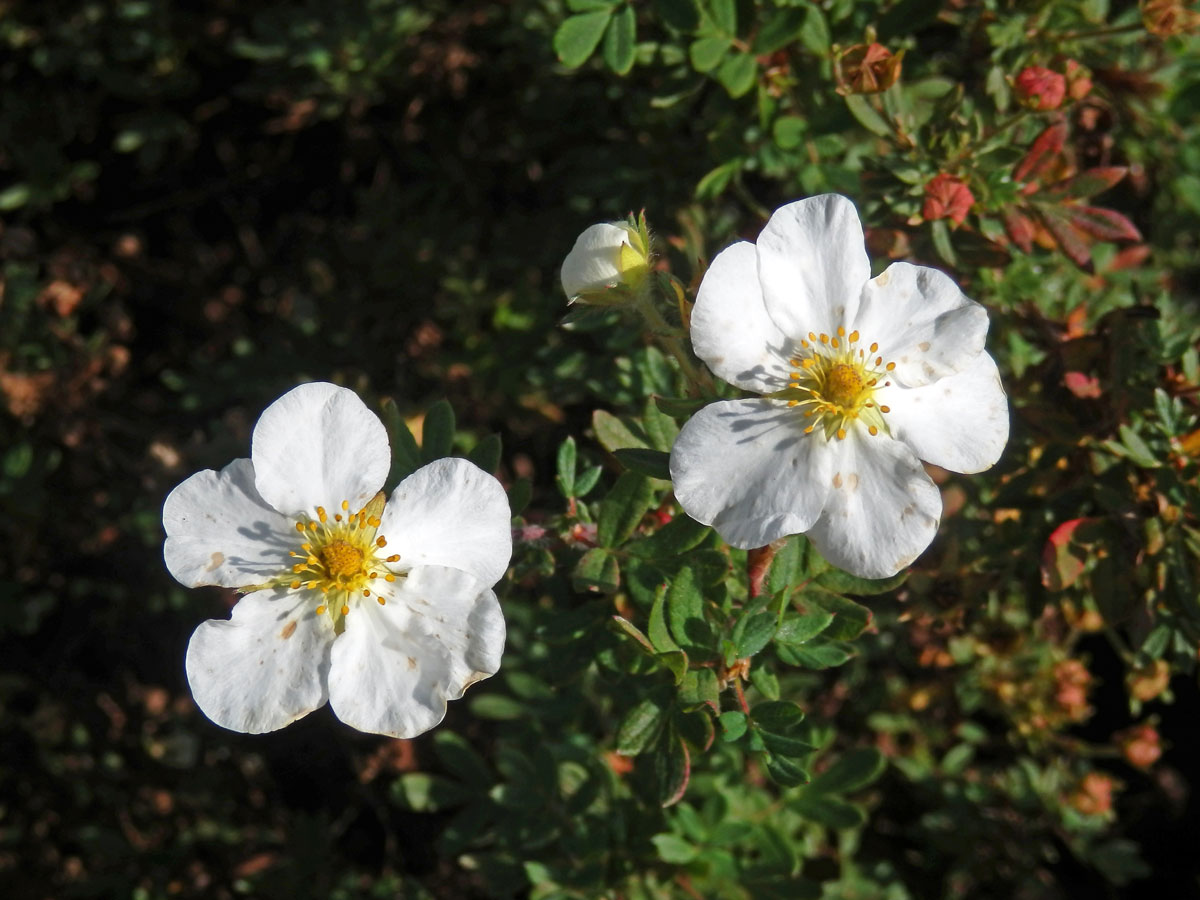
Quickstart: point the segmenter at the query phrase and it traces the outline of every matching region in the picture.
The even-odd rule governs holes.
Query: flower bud
[[[1200,15],[1189,8],[1185,0],[1142,0],[1141,7],[1143,24],[1150,33],[1163,38],[1179,35],[1196,29],[1200,22]]]
[[[1067,94],[1074,100],[1081,100],[1089,94],[1093,85],[1089,70],[1074,59],[1068,59],[1065,63],[1065,78],[1067,85]]]
[[[1144,769],[1150,768],[1161,756],[1162,750],[1159,733],[1151,723],[1142,723],[1117,734],[1114,739],[1126,760],[1133,766]]]
[[[1155,699],[1167,688],[1170,678],[1170,672],[1168,664],[1163,660],[1156,660],[1148,666],[1131,671],[1127,677],[1127,684],[1130,695],[1140,701],[1145,702]]]
[[[561,283],[569,301],[606,305],[625,302],[641,287],[649,271],[650,241],[643,216],[636,222],[599,223],[591,226],[581,233],[562,264]]]
[[[1053,110],[1060,106],[1066,94],[1066,80],[1063,75],[1043,67],[1031,66],[1024,69],[1017,75],[1014,84],[1014,90],[1019,103],[1031,109],[1041,111]]]
[[[975,201],[973,194],[963,180],[955,176],[947,174],[938,174],[925,185],[925,197],[922,213],[923,218],[929,221],[945,218],[951,219],[955,225],[961,225]]]
[[[882,92],[895,84],[901,73],[903,51],[895,54],[879,43],[853,45],[843,51],[838,58],[836,69],[839,91],[844,94],[866,94]]]
[[[1069,799],[1071,806],[1084,815],[1103,816],[1112,812],[1112,796],[1116,783],[1111,776],[1098,772],[1090,772],[1083,777],[1078,786]]]

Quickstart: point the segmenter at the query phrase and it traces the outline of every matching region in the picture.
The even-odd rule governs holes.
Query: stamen
[[[839,341],[836,337],[831,340],[831,344],[834,349],[839,348]]]
[[[347,605],[343,605],[341,610],[341,614],[344,616],[348,615],[349,610],[349,606]]]
[[[854,343],[858,341],[859,337],[859,333],[856,329],[855,331],[851,332],[849,336],[849,342]]]
[[[885,367],[886,371],[893,371],[896,367],[896,362],[888,362]]]
[[[326,610],[326,605],[318,605],[315,611],[318,616],[323,615]]]
[[[348,511],[349,507],[349,501],[344,499],[340,504],[342,511]]]
[[[318,506],[316,509],[319,521],[322,523],[326,523],[327,515],[326,510],[322,506]]]
[[[788,400],[787,403],[788,407],[794,407],[798,405],[800,401],[794,400]]]
[[[818,340],[817,339],[816,335],[812,332],[810,331],[808,334],[808,339],[814,343]]]
[[[396,576],[391,573],[385,574],[385,581],[389,582],[393,582],[396,580]]]
[[[871,353],[876,353],[879,347],[878,343],[872,343],[869,349]]]
[[[879,408],[882,413],[890,413],[890,407],[882,404]]]
[[[298,532],[303,533],[305,530],[305,524],[299,521],[295,523],[295,527]]]
[[[290,588],[293,590],[299,589],[301,585],[301,581],[294,581],[290,584]]]
[[[381,605],[382,606],[386,604],[386,599],[382,596],[377,596],[377,600],[380,606]]]
[[[385,562],[395,562],[400,560],[400,555],[394,554],[386,558]]]
[[[846,432],[844,428],[839,428],[836,433],[838,440],[844,440],[846,436]]]
[[[821,343],[825,344],[829,344],[829,336],[822,332],[819,336]]]
[[[843,326],[838,326],[837,333],[839,337],[844,337],[846,333]]]
[[[376,545],[381,548],[385,547],[387,542],[384,537],[381,536],[376,539]]]
[[[870,435],[875,437],[878,433],[878,428],[872,424],[868,429]]]
[[[883,361],[881,357],[877,357],[873,363],[877,366],[881,365]]]

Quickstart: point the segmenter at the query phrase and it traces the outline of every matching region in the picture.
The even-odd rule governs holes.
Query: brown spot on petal
[[[218,551],[212,554],[210,564],[205,571],[209,572],[213,571],[224,563],[225,559],[224,554]]]
[[[930,348],[930,342],[926,341],[921,341],[918,345],[919,350],[923,352],[927,352]]]
[[[409,670],[415,670],[417,667],[417,661],[414,657],[410,656],[406,658]]]
[[[840,472],[834,474],[832,479],[832,483],[835,488],[841,488],[843,483],[842,476]]]
[[[281,638],[286,640],[293,635],[297,628],[297,622],[293,619],[284,627],[281,633]]]
[[[859,476],[855,473],[850,473],[847,477],[847,487],[849,491],[856,491],[859,483]]]

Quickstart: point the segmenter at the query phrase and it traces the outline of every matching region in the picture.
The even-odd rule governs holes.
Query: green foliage
[[[0,19],[0,211],[0,500],[5,522],[0,551],[0,727],[9,746],[0,778],[10,789],[0,841],[11,896],[787,898],[1166,895],[1196,878],[1190,819],[1170,805],[1195,787],[1195,671],[1200,635],[1200,315],[1193,300],[1200,215],[1200,76],[1195,35],[1151,35],[1141,19],[1149,4],[755,0],[517,0],[513,3],[275,0],[250,5],[72,1],[7,5]],[[322,378],[355,388],[382,415],[393,452],[387,490],[428,461],[459,454],[502,479],[514,513],[513,568],[498,587],[509,633],[501,671],[452,704],[442,727],[409,743],[356,734],[322,711],[270,737],[218,730],[191,703],[180,663],[192,627],[229,614],[231,591],[181,589],[162,568],[161,500],[186,475],[246,455],[255,414],[286,388]],[[876,270],[901,257],[947,269],[992,316],[988,341],[1013,407],[1012,439],[997,468],[968,478],[937,473],[945,504],[937,540],[911,570],[874,582],[832,568],[802,535],[749,555],[682,513],[670,492],[669,453],[680,427],[705,403],[736,396],[688,352],[687,317],[707,261],[786,201],[827,190],[850,194],[862,213]],[[640,306],[566,311],[556,273],[576,233],[645,209],[656,267]],[[1029,65],[1052,67],[1077,85],[1056,111],[1021,107],[1014,77]],[[961,218],[940,214],[926,189],[939,174],[955,177],[972,195]],[[855,49],[875,43],[904,60],[895,77],[855,69]]]

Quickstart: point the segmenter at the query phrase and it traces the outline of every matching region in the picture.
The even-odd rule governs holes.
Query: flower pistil
[[[804,417],[814,419],[803,431],[811,435],[819,426],[826,438],[844,440],[850,423],[856,420],[863,422],[872,437],[882,431],[889,433],[883,415],[890,409],[875,402],[874,391],[895,367],[895,362],[886,362],[877,354],[879,347],[875,342],[866,349],[859,346],[860,332],[854,331],[847,335],[844,327],[839,326],[836,335],[809,332],[808,339],[800,341],[801,353],[790,359],[793,371],[787,388],[772,395],[787,401],[789,407],[803,408]]]

